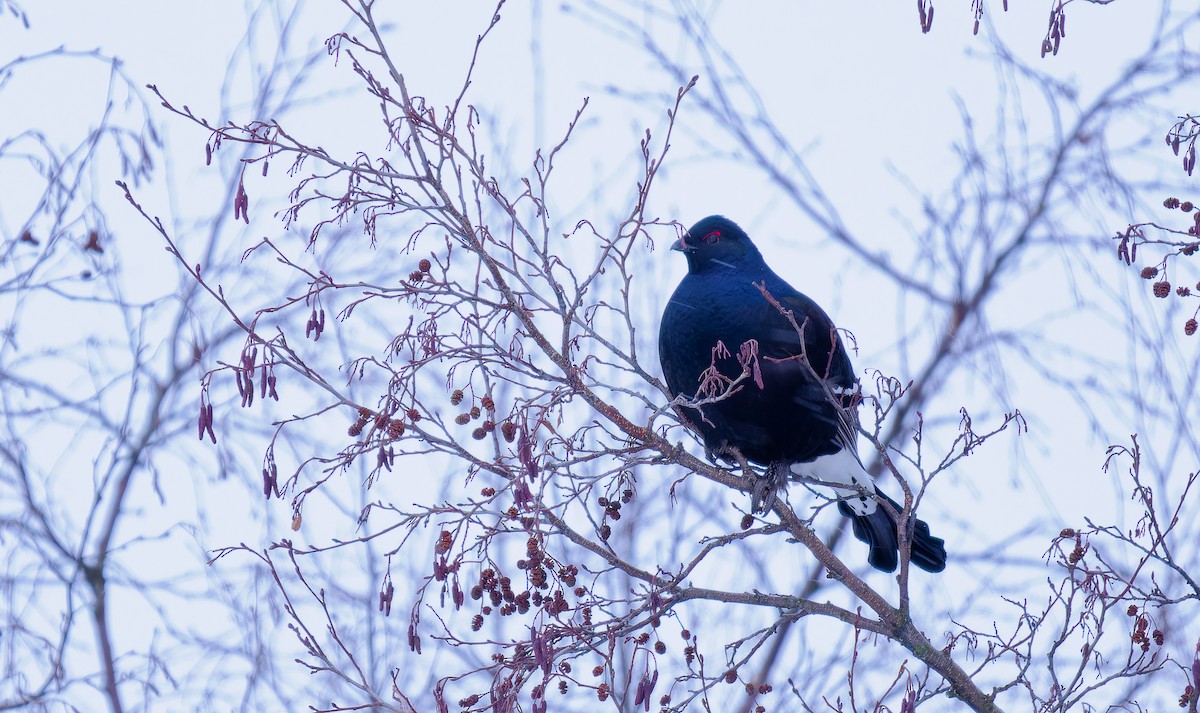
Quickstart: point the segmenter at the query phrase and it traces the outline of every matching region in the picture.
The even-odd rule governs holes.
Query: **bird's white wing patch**
[[[800,476],[829,484],[839,498],[844,498],[846,503],[856,515],[868,515],[876,511],[877,501],[868,494],[875,492],[872,480],[855,455],[846,447],[833,454],[822,456],[810,462],[792,464],[790,468],[792,472]],[[860,492],[855,486],[860,486],[866,493]],[[835,487],[841,485],[848,487]]]

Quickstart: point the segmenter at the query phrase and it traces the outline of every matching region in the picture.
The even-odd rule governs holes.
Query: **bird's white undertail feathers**
[[[869,515],[875,512],[878,502],[870,495],[875,492],[873,481],[851,449],[844,448],[833,454],[819,457],[810,462],[791,464],[791,470],[797,475],[830,484],[838,498],[843,498],[849,508],[857,515]],[[848,487],[838,487],[832,484],[843,485]]]

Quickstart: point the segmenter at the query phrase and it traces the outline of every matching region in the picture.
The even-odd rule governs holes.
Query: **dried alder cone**
[[[1193,287],[1186,285],[1174,285],[1169,277],[1169,269],[1180,270],[1179,265],[1171,262],[1195,255],[1200,249],[1200,213],[1195,202],[1171,196],[1163,200],[1163,207],[1170,211],[1179,211],[1189,216],[1186,228],[1173,228],[1153,223],[1132,224],[1122,233],[1117,234],[1118,245],[1117,252],[1118,259],[1129,265],[1136,263],[1139,245],[1146,249],[1166,249],[1157,263],[1141,267],[1138,274],[1142,279],[1153,280],[1150,291],[1157,299],[1168,299],[1173,294],[1179,298],[1191,298],[1200,296],[1200,281]],[[1196,333],[1198,326],[1197,318],[1200,314],[1200,304],[1183,323],[1183,333],[1189,337]],[[1165,239],[1154,236],[1152,232],[1178,237]]]

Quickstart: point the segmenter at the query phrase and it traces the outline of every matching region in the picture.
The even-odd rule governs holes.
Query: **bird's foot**
[[[751,512],[757,514],[768,512],[777,494],[787,486],[789,470],[786,463],[771,463],[764,474],[754,474],[751,490]]]

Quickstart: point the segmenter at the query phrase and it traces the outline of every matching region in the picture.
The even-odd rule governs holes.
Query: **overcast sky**
[[[920,192],[938,194],[956,165],[965,114],[984,143],[996,137],[997,98],[1024,110],[1030,136],[1051,135],[1057,128],[1035,89],[997,74],[988,35],[997,33],[1020,60],[1062,82],[1052,90],[1087,104],[1145,41],[1156,19],[1135,0],[1103,6],[1072,4],[1067,38],[1058,57],[1039,57],[1048,3],[1022,2],[986,18],[980,37],[973,37],[967,3],[939,2],[933,32],[921,34],[912,3],[715,3],[709,19],[715,44],[730,53],[757,89],[778,125],[802,152],[849,228],[871,240],[870,249],[906,264],[915,249],[903,225],[921,221]],[[579,219],[618,216],[636,175],[637,142],[647,127],[660,136],[674,83],[640,48],[606,30],[593,16],[552,3],[511,2],[480,56],[472,93],[496,137],[508,137],[505,159],[525,170],[536,146],[556,143],[585,97],[591,97],[584,123],[562,162],[556,218],[565,232]],[[276,51],[268,31],[245,37],[247,4],[39,0],[24,4],[29,30],[9,15],[0,20],[0,64],[59,48],[117,58],[132,88],[155,83],[171,100],[215,121],[257,119],[245,113],[254,69]],[[931,494],[926,519],[961,516],[964,507],[977,507],[978,538],[962,545],[978,551],[1036,517],[1073,525],[1086,516],[1118,517],[1114,483],[1099,473],[1105,446],[1131,433],[1130,419],[1096,405],[1101,433],[1095,434],[1079,408],[1020,364],[1013,364],[1000,405],[985,380],[962,376],[941,406],[952,421],[960,405],[982,414],[1020,407],[1034,431],[1020,450],[1003,442],[949,477],[946,491]],[[898,304],[880,304],[871,287],[881,277],[829,241],[761,179],[708,156],[702,125],[685,101],[669,164],[657,186],[652,213],[687,225],[710,213],[722,213],[746,226],[776,271],[821,303],[859,338],[858,368],[878,368],[910,379],[894,345],[928,327]],[[1020,284],[1007,291],[1002,309],[988,315],[995,331],[1041,329],[1100,357],[1113,353],[1110,328],[1119,332],[1122,316],[1076,313],[1077,304],[1098,298],[1085,281],[1099,274],[1106,294],[1144,293],[1144,284],[1109,256],[1110,237],[1160,196],[1141,204],[1081,205],[1076,231],[1093,237],[1094,267],[1065,275],[1061,265],[1024,265]],[[77,143],[103,110],[111,80],[105,64],[60,57],[16,68],[0,92],[0,138],[35,129],[60,148]],[[490,12],[484,3],[378,3],[394,25],[398,57],[415,92],[440,105],[456,96],[475,37],[486,27]],[[289,119],[289,127],[335,153],[384,151],[374,104],[362,95],[344,57],[320,60]],[[161,109],[150,100],[147,111],[166,141],[167,160],[138,191],[145,204],[185,232],[211,210],[216,182],[204,162],[206,133]],[[91,173],[99,208],[116,243],[128,297],[145,302],[170,294],[179,278],[158,237],[127,207],[112,181],[122,177],[120,165],[107,159]],[[23,228],[34,196],[28,176],[0,162],[0,235],[10,240]],[[313,2],[298,17],[290,48],[323,54],[323,40],[348,23],[336,2]],[[683,262],[663,249],[670,232],[663,228],[657,247],[658,272],[645,278],[646,334],[656,331],[656,308],[685,269]],[[1145,108],[1127,128],[1129,139],[1164,132],[1196,95],[1179,92]],[[1161,142],[1154,153],[1122,165],[1146,178],[1161,177],[1184,193],[1194,186]],[[88,310],[42,315],[49,328],[40,347],[91,328]],[[247,241],[280,229],[269,201],[279,183],[254,188],[255,223],[243,233]],[[1135,299],[1144,321],[1179,339],[1178,320],[1149,299]],[[685,67],[696,55],[663,20],[646,19]],[[115,111],[126,117],[143,112],[133,91],[118,87]],[[1048,545],[1044,537],[1021,542],[1025,554],[1037,554]],[[1179,342],[1180,363],[1195,357],[1195,343]],[[220,116],[223,92],[232,98],[233,116]],[[248,535],[231,522],[228,543]],[[288,506],[279,502],[276,517],[288,522]]]

